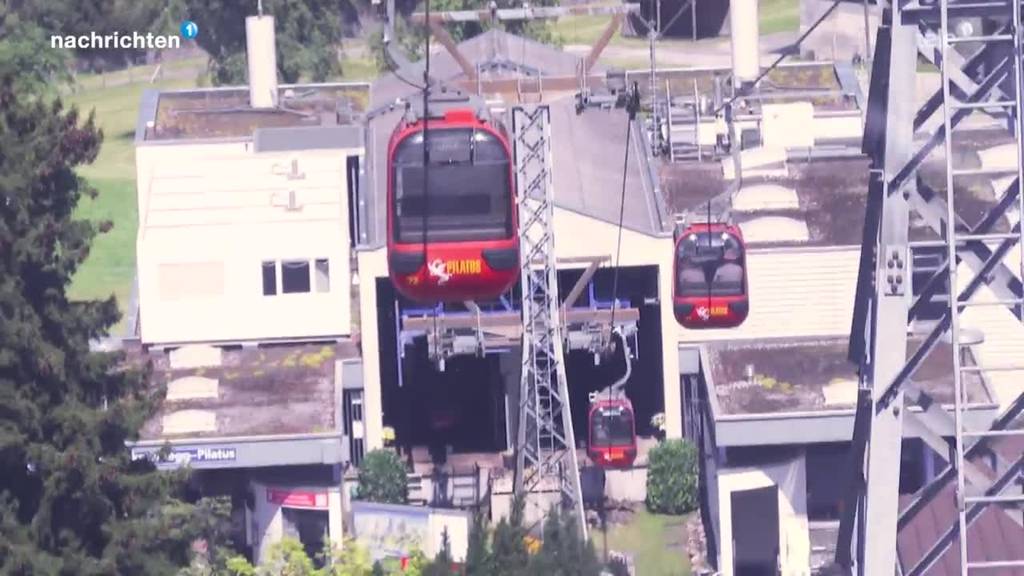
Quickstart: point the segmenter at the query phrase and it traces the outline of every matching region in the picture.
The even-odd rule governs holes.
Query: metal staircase
[[[693,96],[672,96],[668,83],[666,83],[666,106],[667,140],[669,156],[672,162],[701,161],[703,151],[700,144],[699,135],[701,119],[700,102],[695,81]]]

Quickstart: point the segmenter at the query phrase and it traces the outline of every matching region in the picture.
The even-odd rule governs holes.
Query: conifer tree
[[[0,155],[0,513],[0,573],[49,575],[170,574],[188,563],[192,538],[199,536],[189,506],[171,497],[180,486],[181,475],[157,473],[149,462],[131,460],[124,442],[134,437],[153,407],[138,372],[124,368],[118,355],[89,352],[90,341],[103,336],[119,317],[115,300],[70,302],[65,289],[87,255],[96,229],[72,216],[82,194],[94,194],[73,169],[95,159],[102,137],[91,116],[83,121],[77,112],[15,83],[17,69],[0,69]]]

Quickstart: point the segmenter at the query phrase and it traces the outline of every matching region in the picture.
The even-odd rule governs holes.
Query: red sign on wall
[[[321,509],[328,509],[328,496],[326,491],[309,491],[267,488],[267,501],[271,503],[287,507]]]

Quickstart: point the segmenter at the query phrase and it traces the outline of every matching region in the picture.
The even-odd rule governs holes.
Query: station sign
[[[323,509],[328,509],[328,495],[327,491],[294,490],[289,489],[267,488],[267,502],[290,508]]]
[[[141,448],[132,448],[131,453],[132,460],[148,459],[154,462],[159,470],[175,469],[185,466],[191,466],[195,468],[203,468],[205,464],[232,462],[236,461],[237,453],[235,447],[209,446],[201,447],[172,447],[162,456],[163,447]]]

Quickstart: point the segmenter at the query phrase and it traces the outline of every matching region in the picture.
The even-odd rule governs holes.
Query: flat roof
[[[780,64],[763,78],[752,97],[755,108],[759,97],[763,103],[779,103],[795,101],[809,101],[820,111],[850,111],[858,109],[857,96],[852,86],[844,86],[837,72],[836,63],[819,61],[815,62],[794,62]],[[664,98],[666,86],[674,100],[678,97],[692,100],[695,87],[701,97],[713,101],[715,78],[721,78],[723,82],[731,77],[733,71],[728,67],[703,67],[695,68],[660,69],[656,71],[656,86],[660,90],[659,97]],[[630,81],[636,81],[641,94],[645,97],[650,93],[650,71],[646,70],[631,70],[627,72]]]
[[[259,128],[330,126],[349,123],[364,112],[369,104],[369,85],[365,83],[331,83],[323,84],[279,85],[279,107],[270,109],[254,109],[249,107],[249,92],[247,87],[234,87],[146,93],[141,113],[150,115],[137,129],[137,140],[152,141],[249,137]]]
[[[713,383],[720,415],[739,415],[851,409],[855,407],[857,374],[854,366],[847,361],[847,340],[830,339],[817,341],[746,344],[720,343],[707,346],[707,357],[710,365],[705,372]],[[912,381],[941,404],[953,403],[952,363],[949,345],[940,343],[925,360]],[[991,395],[977,374],[966,379],[968,402],[982,404],[992,402]],[[922,339],[912,338],[908,343],[908,357],[920,347]],[[746,374],[747,366],[752,366],[754,377],[749,382]],[[968,365],[974,362],[972,355],[968,352]]]
[[[129,358],[141,363],[150,362],[153,370],[150,381],[154,390],[189,376],[216,380],[215,390],[212,396],[184,399],[164,400],[158,412],[142,427],[140,441],[165,440],[172,441],[200,439],[210,437],[224,438],[316,434],[340,431],[338,400],[342,383],[336,381],[335,360],[358,358],[359,352],[354,342],[347,341],[339,343],[270,345],[257,348],[221,348],[221,365],[192,368],[172,368],[169,352],[133,350]],[[185,410],[212,413],[215,429],[172,433],[164,433],[165,417]]]
[[[810,162],[787,162],[788,175],[776,177],[744,177],[743,189],[759,185],[772,185],[794,190],[799,202],[799,209],[769,209],[746,212],[732,211],[733,220],[740,225],[760,217],[783,216],[807,222],[808,240],[798,244],[813,246],[839,246],[860,245],[862,236],[870,161],[866,157],[843,159],[817,159]],[[709,200],[726,192],[732,183],[723,176],[720,162],[698,163],[666,163],[661,168],[661,179],[667,202],[674,212],[698,211]],[[766,242],[759,245],[794,245],[792,242]],[[712,211],[716,212],[716,204],[712,203]]]

